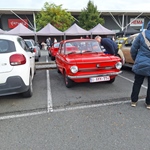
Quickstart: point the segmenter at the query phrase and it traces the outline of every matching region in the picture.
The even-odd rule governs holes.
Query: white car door
[[[20,42],[23,48],[27,53],[29,57],[30,61],[30,66],[32,70],[32,74],[33,72],[32,77],[33,78],[35,70],[35,53],[33,52],[32,51],[28,46],[23,39],[19,39]]]

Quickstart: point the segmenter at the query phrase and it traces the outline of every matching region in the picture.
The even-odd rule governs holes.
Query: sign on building
[[[14,27],[18,26],[19,23],[21,23],[28,28],[28,20],[26,19],[20,20],[22,19],[8,19],[8,27],[11,28],[16,28]]]
[[[142,18],[134,19],[136,18],[131,18],[130,21],[131,22],[130,26],[142,26],[144,22],[144,19]]]

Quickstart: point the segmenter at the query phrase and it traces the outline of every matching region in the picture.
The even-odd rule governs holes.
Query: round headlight
[[[78,67],[76,66],[71,66],[70,70],[71,70],[72,73],[77,73],[78,71]]]
[[[122,67],[122,63],[121,62],[117,62],[115,66],[116,66],[117,69],[121,69]]]

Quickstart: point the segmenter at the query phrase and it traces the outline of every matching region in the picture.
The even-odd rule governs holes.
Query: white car
[[[35,54],[35,61],[39,61],[40,56],[41,58],[41,53],[40,48],[33,39],[24,39],[24,40],[28,46],[34,50]]]
[[[12,35],[0,35],[0,96],[15,94],[22,93],[23,97],[31,97],[33,93],[32,81],[35,73],[35,56],[31,49],[26,45],[24,40],[21,37]]]

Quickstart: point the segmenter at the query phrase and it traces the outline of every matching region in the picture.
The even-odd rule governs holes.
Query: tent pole
[[[35,13],[33,11],[33,16],[34,28],[34,35],[35,41],[37,44],[38,41],[36,31],[36,24]]]

